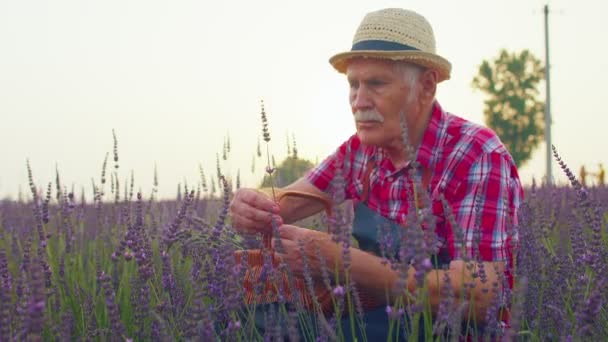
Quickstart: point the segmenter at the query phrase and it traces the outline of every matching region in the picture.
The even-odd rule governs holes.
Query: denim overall
[[[367,169],[362,178],[363,188],[361,199],[354,207],[354,217],[352,233],[353,237],[357,240],[360,249],[376,255],[381,256],[380,242],[377,240],[381,237],[379,233],[379,227],[388,227],[388,229],[384,228],[382,234],[389,232],[395,237],[399,236],[397,231],[405,228],[395,222],[386,218],[368,207],[367,202],[369,197],[370,185],[370,176],[375,164],[372,159],[367,165]],[[388,331],[388,317],[386,311],[386,306],[383,305],[378,308],[366,311],[364,316],[366,337],[368,341],[385,341],[389,338]],[[355,340],[351,334],[349,317],[341,320],[342,328],[344,334],[345,340],[350,341]],[[430,170],[424,169],[421,182],[423,189],[427,188],[431,178]],[[445,258],[437,258],[438,263],[437,266],[442,267],[449,264],[450,261]],[[401,329],[398,340],[402,341],[406,340],[403,329],[403,324],[401,324]],[[356,338],[361,341],[362,337],[356,328]],[[391,248],[392,251],[398,251],[400,246],[396,245]],[[396,341],[396,331],[393,331],[391,339]],[[420,335],[419,340],[424,341],[425,337]],[[398,244],[398,237],[393,240]],[[422,327],[418,331],[423,331]]]

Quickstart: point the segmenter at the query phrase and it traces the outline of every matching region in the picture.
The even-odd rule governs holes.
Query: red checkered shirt
[[[428,188],[433,215],[437,218],[436,232],[441,242],[440,253],[449,253],[451,260],[462,258],[462,249],[468,258],[477,257],[484,261],[506,261],[508,270],[513,260],[513,252],[518,240],[517,223],[517,211],[523,200],[523,191],[514,161],[496,134],[490,129],[473,123],[446,112],[435,102],[431,118],[420,145],[416,150],[415,159],[421,167],[431,172]],[[369,160],[373,159],[376,165],[369,177],[368,207],[387,218],[404,224],[408,211],[408,196],[410,177],[406,167],[397,170],[381,147],[362,145],[355,133],[331,155],[305,176],[310,182],[323,191],[330,192],[332,188],[331,183],[336,165],[341,165],[345,186],[344,190],[346,199],[351,199],[355,202],[360,201],[363,191],[363,175]],[[454,228],[445,216],[440,194],[445,196],[458,225],[464,238],[455,238]]]

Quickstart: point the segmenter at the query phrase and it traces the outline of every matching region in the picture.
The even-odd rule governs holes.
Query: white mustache
[[[384,118],[375,110],[364,110],[362,111],[356,111],[354,115],[355,121],[374,121],[382,123],[384,122]]]

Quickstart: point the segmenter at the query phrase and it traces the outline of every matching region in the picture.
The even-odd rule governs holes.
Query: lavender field
[[[133,177],[120,184],[113,176],[108,182],[105,171],[91,190],[67,190],[58,174],[55,182],[43,185],[35,183],[35,170],[29,170],[31,194],[27,199],[0,202],[0,341],[65,341],[282,340],[341,340],[344,334],[335,326],[337,317],[307,315],[300,303],[286,303],[279,298],[278,310],[244,304],[242,281],[247,265],[235,263],[234,251],[260,246],[260,238],[238,236],[232,228],[227,214],[229,201],[235,190],[224,177],[216,178],[222,195],[214,197],[206,187],[204,174],[197,189],[184,188],[173,201],[158,201],[154,188],[144,193],[136,193]],[[606,233],[608,207],[608,187],[582,188],[563,163],[563,169],[573,182],[570,186],[535,186],[526,189],[526,199],[520,216],[515,288],[499,298],[511,307],[511,320],[507,327],[491,318],[482,333],[474,329],[462,331],[460,321],[467,313],[462,301],[446,291],[437,316],[431,320],[421,298],[387,307],[387,329],[400,329],[404,335],[415,334],[417,328],[411,322],[421,318],[428,336],[435,334],[435,340],[458,339],[458,335],[482,340],[579,341],[599,341],[608,338],[608,237]],[[352,317],[353,329],[358,329],[360,312],[359,294],[353,283],[332,285],[327,282],[334,304]],[[348,211],[337,211],[336,217],[319,216],[304,223],[327,231],[333,223],[348,227]],[[255,315],[266,320],[266,330],[258,329],[254,323]],[[268,267],[268,276],[273,277],[274,268]],[[308,328],[298,330],[297,321]],[[489,292],[498,285],[487,284]],[[488,317],[496,317],[496,312],[488,312]],[[498,310],[499,302],[489,310]]]

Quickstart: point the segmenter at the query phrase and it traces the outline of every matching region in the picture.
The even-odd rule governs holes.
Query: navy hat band
[[[355,43],[352,47],[350,51],[372,50],[389,51],[420,51],[419,49],[408,45],[392,42],[381,40],[366,40]]]

